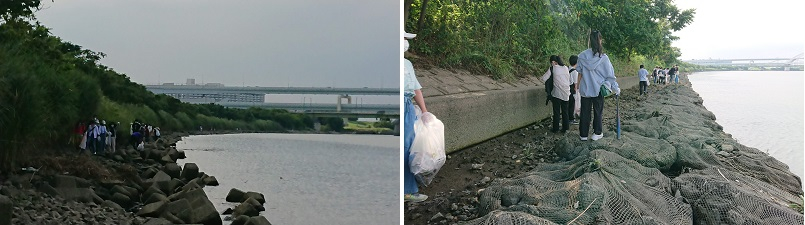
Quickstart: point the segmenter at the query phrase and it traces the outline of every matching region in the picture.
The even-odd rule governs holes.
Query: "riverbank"
[[[219,185],[216,178],[203,172],[193,162],[178,166],[176,160],[185,158],[184,152],[175,149],[175,143],[189,133],[165,133],[159,142],[145,144],[145,151],[139,152],[128,146],[122,146],[113,154],[102,156],[79,154],[77,150],[67,149],[52,151],[24,162],[24,170],[3,173],[0,182],[0,223],[25,224],[180,224],[186,223],[205,224],[223,224],[221,216],[207,196],[202,187]],[[258,215],[264,208],[265,199],[261,193],[243,192],[233,189],[227,197],[227,201],[241,202],[227,218],[234,220],[231,224],[269,224],[266,218]]]
[[[648,97],[639,97],[636,88],[624,89],[620,104],[623,132],[620,140],[615,139],[615,98],[605,100],[604,125],[604,138],[596,142],[578,140],[578,126],[574,126],[565,134],[550,134],[548,121],[542,121],[451,154],[433,184],[420,190],[431,197],[425,202],[404,204],[405,224],[451,224],[457,222],[472,224],[519,223],[525,221],[548,224],[590,224],[596,222],[611,223],[718,224],[752,222],[782,224],[802,224],[802,190],[800,178],[791,173],[786,165],[756,149],[739,144],[715,122],[715,116],[702,106],[702,101],[683,76],[681,85],[651,85]]]

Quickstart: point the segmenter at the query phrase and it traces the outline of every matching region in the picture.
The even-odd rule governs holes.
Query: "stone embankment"
[[[18,172],[10,176],[0,184],[0,224],[213,224],[223,224],[221,216],[207,196],[203,187],[219,185],[217,179],[200,171],[199,167],[193,163],[185,163],[182,167],[175,162],[186,157],[184,152],[175,148],[175,143],[188,134],[181,133],[165,134],[160,142],[146,144],[145,151],[137,151],[129,146],[105,157],[81,155],[72,153],[52,157],[62,159],[58,165],[38,165],[40,170]],[[234,197],[227,197],[227,201],[242,202],[227,219],[233,219],[232,224],[250,224],[255,225],[270,224],[266,218],[258,214],[264,210],[265,197],[260,193],[250,192],[237,195],[240,191],[233,188]],[[99,171],[107,171],[104,176],[98,177]],[[82,164],[86,164],[86,168],[81,168]],[[92,177],[87,179],[78,176]]]
[[[406,224],[681,224],[803,224],[801,179],[792,173],[786,165],[762,151],[738,143],[715,122],[715,116],[703,106],[703,101],[683,76],[680,85],[651,85],[647,96],[638,96],[636,88],[625,89],[620,99],[621,137],[616,139],[616,100],[610,97],[605,101],[604,122],[604,138],[597,141],[580,141],[577,125],[565,134],[549,134],[544,123],[518,130],[492,140],[495,144],[484,143],[452,155],[432,185],[420,191],[432,197],[423,203],[406,204]]]
[[[445,125],[445,135],[446,149],[448,153],[474,145],[549,117],[552,111],[550,104],[545,104],[546,95],[543,83],[535,75],[527,76],[511,81],[504,81],[494,80],[489,76],[473,74],[463,70],[450,70],[438,68],[430,68],[416,67],[415,71],[419,82],[423,86],[422,91],[428,110],[438,117]],[[619,77],[618,82],[623,90],[635,86],[638,82],[637,77]]]

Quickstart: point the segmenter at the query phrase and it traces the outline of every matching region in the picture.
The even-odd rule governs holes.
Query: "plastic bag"
[[[144,143],[141,142],[141,144],[140,142],[136,149],[140,151],[143,151],[144,149]]]
[[[429,185],[439,170],[444,164],[446,159],[444,135],[444,126],[442,122],[436,118],[433,114],[427,112],[422,114],[414,124],[414,128],[415,136],[410,150],[409,161],[410,169],[419,184],[425,186]]]

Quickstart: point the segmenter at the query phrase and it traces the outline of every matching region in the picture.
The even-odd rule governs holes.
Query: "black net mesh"
[[[555,151],[567,161],[541,164],[532,171],[511,179],[497,179],[479,193],[479,214],[483,216],[466,224],[746,224],[803,224],[802,206],[803,202],[800,178],[790,172],[787,166],[765,153],[740,144],[722,131],[713,114],[703,107],[701,98],[688,86],[651,87],[656,90],[648,100],[628,99],[638,103],[627,110],[622,109],[623,131],[620,141],[614,138],[614,120],[605,120],[605,138],[597,141],[580,141],[577,134],[568,134],[556,144]],[[614,111],[614,99],[608,99],[605,114]]]

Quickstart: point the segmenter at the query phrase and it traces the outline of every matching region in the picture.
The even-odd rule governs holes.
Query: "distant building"
[[[195,79],[187,79],[186,85],[196,85],[195,83]]]

